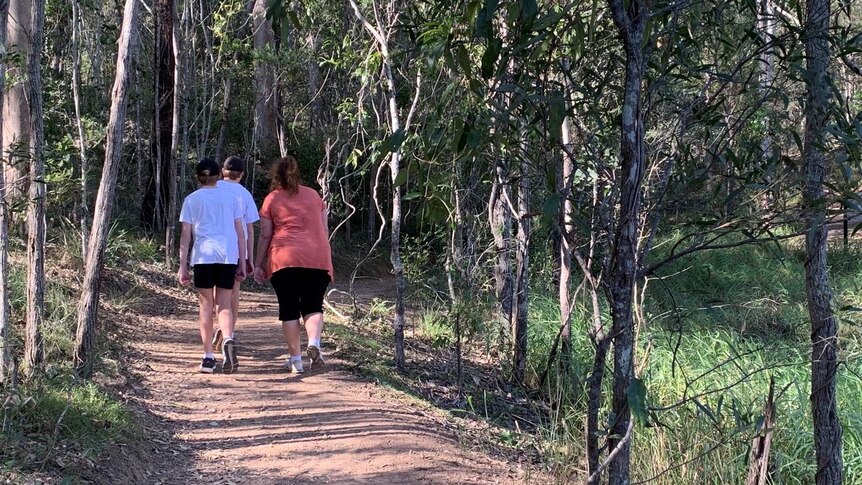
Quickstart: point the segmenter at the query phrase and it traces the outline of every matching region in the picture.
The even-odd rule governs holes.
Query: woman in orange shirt
[[[329,240],[326,207],[319,194],[312,188],[302,185],[297,160],[290,155],[275,162],[271,172],[271,191],[265,199],[260,211],[260,224],[261,232],[256,255],[254,277],[259,284],[268,277],[277,295],[279,307],[279,316],[290,356],[284,367],[295,373],[304,372],[301,354],[299,321],[301,316],[308,336],[307,352],[311,369],[323,365],[324,361],[320,351],[320,340],[323,324],[323,302],[326,290],[333,277],[331,250]]]

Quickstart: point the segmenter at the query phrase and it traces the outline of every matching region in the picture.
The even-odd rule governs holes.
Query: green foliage
[[[664,281],[650,281],[637,361],[646,363],[636,385],[628,393],[637,399],[632,411],[640,418],[634,435],[633,478],[661,484],[693,483],[718,484],[741,482],[746,469],[749,442],[761,420],[770,377],[776,378],[776,420],[771,459],[777,484],[812,484],[814,473],[810,405],[810,361],[801,253],[797,251],[779,252],[764,246],[701,253],[694,264],[681,262],[667,269]],[[848,484],[862,479],[858,468],[848,464],[862,462],[862,417],[858,405],[862,397],[862,338],[854,311],[843,311],[838,392],[839,411],[844,427],[844,456]],[[584,396],[576,392],[570,404],[549,417],[544,433],[549,441],[545,452],[561,466],[580,466],[585,418]],[[550,345],[557,329],[559,312],[555,300],[538,298],[531,304],[530,360],[531,382],[544,370]],[[862,264],[858,248],[846,250],[835,249],[830,254],[832,283],[837,287],[835,308],[855,306],[862,303]],[[594,350],[586,337],[587,313],[578,307],[573,318],[572,373],[581,384],[589,372]],[[610,391],[608,377],[606,373],[605,390]],[[607,401],[602,416],[610,412]],[[651,427],[642,427],[648,417]]]
[[[436,348],[448,347],[454,344],[455,340],[454,323],[448,320],[439,309],[432,309],[427,311],[423,311],[420,315],[418,328],[422,335],[429,340],[432,346]]]

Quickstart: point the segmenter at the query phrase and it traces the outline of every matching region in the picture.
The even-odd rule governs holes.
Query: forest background
[[[391,324],[383,342],[387,355],[379,364],[404,380],[423,371],[409,350],[423,342],[445,357],[434,375],[454,390],[440,406],[513,428],[500,438],[516,447],[533,443],[536,459],[558,476],[593,483],[763,483],[862,483],[862,367],[858,313],[862,305],[862,266],[856,232],[862,164],[862,3],[855,0],[617,0],[576,2],[525,0],[236,1],[176,0],[0,0],[3,85],[0,239],[0,377],[4,383],[3,448],[44,433],[84,433],[89,425],[55,427],[63,399],[79,400],[82,416],[129,419],[99,378],[111,365],[102,356],[111,339],[105,316],[122,303],[102,283],[104,273],[144,262],[169,275],[176,265],[177,203],[196,186],[190,167],[204,157],[244,156],[250,164],[245,183],[259,202],[267,192],[267,162],[289,153],[299,158],[305,181],[319,190],[329,205],[333,244],[345,282],[387,258],[395,295],[382,311]],[[2,466],[25,469],[33,465],[10,451]],[[95,433],[92,443],[109,442],[114,434]],[[528,406],[530,419],[510,409]]]

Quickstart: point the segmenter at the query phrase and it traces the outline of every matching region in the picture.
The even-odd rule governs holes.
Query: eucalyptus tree
[[[9,268],[8,264],[9,248],[8,242],[10,215],[9,206],[6,202],[5,164],[0,161],[0,385],[4,385],[13,379],[12,373],[13,369],[12,356],[11,323],[9,289],[8,283],[9,277]],[[0,48],[6,50],[6,27],[9,5],[9,0],[0,0]],[[6,62],[0,62],[0,93],[5,92]],[[5,96],[0,96],[0,117],[4,115],[3,107]],[[0,140],[2,140],[3,124],[4,119],[0,118]]]
[[[6,25],[6,39],[8,52],[16,54],[14,62],[7,63],[7,71],[11,81],[4,92],[3,133],[2,145],[4,157],[8,157],[8,162],[5,166],[5,179],[8,187],[6,195],[10,203],[26,192],[30,138],[30,121],[28,100],[28,80],[26,62],[29,56],[31,44],[29,34],[31,26],[31,0],[10,0]]]
[[[817,468],[815,479],[818,485],[843,484],[842,427],[839,419],[836,392],[836,377],[838,373],[838,320],[833,309],[833,296],[827,272],[827,246],[826,207],[824,203],[824,185],[829,181],[830,157],[825,148],[828,144],[827,127],[831,110],[831,97],[830,64],[832,60],[829,31],[831,20],[831,0],[807,0],[806,5],[806,17],[803,37],[806,54],[806,83],[805,124],[803,158],[805,176],[804,187],[806,256],[805,260],[806,290],[811,326],[812,354],[811,402],[814,425],[814,446]]]
[[[92,371],[95,340],[99,306],[102,271],[115,202],[118,175],[122,164],[122,153],[124,129],[131,74],[139,48],[139,28],[138,24],[139,4],[138,0],[126,0],[122,25],[119,35],[116,69],[107,134],[104,166],[95,206],[90,242],[88,250],[81,297],[78,306],[76,339],[73,359],[76,372],[83,376],[89,376]]]
[[[41,55],[44,38],[45,8],[45,0],[34,0],[31,5],[30,35],[30,48],[27,60],[29,117],[31,138],[30,143],[29,199],[27,211],[27,258],[28,264],[26,296],[27,305],[26,318],[24,360],[24,369],[26,377],[33,378],[44,357],[42,330],[44,313],[46,210],[47,183],[45,179],[43,91],[41,72]]]

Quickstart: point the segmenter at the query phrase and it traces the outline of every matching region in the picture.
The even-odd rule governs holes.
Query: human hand
[[[246,262],[246,275],[249,276],[254,275],[255,271],[254,261],[247,259]]]
[[[254,269],[254,279],[257,283],[262,284],[265,280],[265,276],[263,268],[258,267]]]
[[[247,275],[246,268],[244,264],[239,264],[238,266],[237,264],[236,275],[236,280],[240,281],[244,281]]]
[[[191,282],[191,279],[188,267],[182,265],[179,270],[177,275],[179,282],[183,286],[189,286]]]

